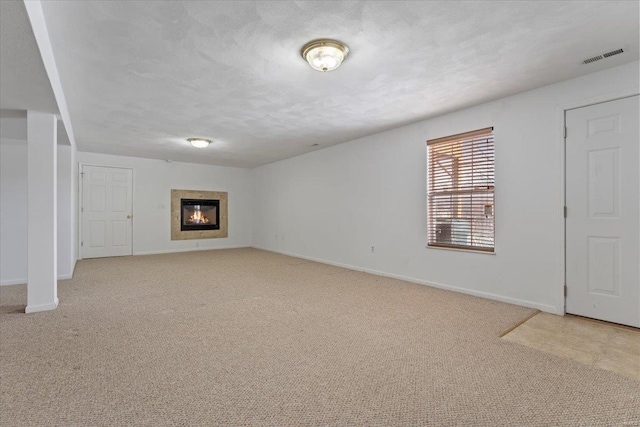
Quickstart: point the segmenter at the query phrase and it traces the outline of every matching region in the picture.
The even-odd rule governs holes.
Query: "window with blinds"
[[[427,141],[428,155],[428,192],[427,199],[428,221],[428,246],[466,249],[490,252],[494,252],[494,190],[495,186],[494,173],[494,144],[493,127]]]

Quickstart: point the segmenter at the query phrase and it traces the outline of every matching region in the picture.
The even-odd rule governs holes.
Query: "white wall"
[[[133,168],[133,255],[203,249],[241,247],[251,246],[252,231],[251,170],[175,162],[169,163],[162,160],[157,160],[82,152],[78,152],[78,159],[81,164]],[[170,233],[170,189],[186,189],[228,192],[228,221],[229,229],[228,238],[171,241]]]
[[[58,277],[67,279],[72,277],[77,257],[75,255],[75,241],[77,241],[75,231],[75,220],[76,216],[74,211],[76,194],[74,190],[76,178],[74,175],[75,147],[60,145],[58,148],[58,163],[57,167],[58,181],[57,197],[58,207],[57,233]]]
[[[19,143],[7,143],[3,140],[0,144],[0,284],[7,284],[26,283],[27,273],[27,150],[26,141]]]
[[[73,197],[72,210],[73,238],[73,253],[74,267],[75,265],[75,261],[79,259],[79,199],[80,201],[79,192],[79,175],[77,155],[77,149],[75,146],[72,151],[72,195]]]
[[[560,105],[638,87],[639,66],[636,62],[506,98],[254,169],[253,173],[255,213],[253,219],[254,245],[258,247],[448,288],[554,312],[562,312],[563,202],[561,131],[563,125]],[[494,126],[496,154],[496,255],[426,248],[426,140],[481,128]]]
[[[0,285],[27,283],[27,148],[26,141],[4,140],[0,142]],[[66,279],[71,277],[75,263],[74,246],[76,241],[73,227],[75,220],[74,203],[76,203],[73,186],[77,184],[73,172],[75,157],[75,148],[64,145],[58,145],[58,154],[57,220],[58,228],[58,279]]]

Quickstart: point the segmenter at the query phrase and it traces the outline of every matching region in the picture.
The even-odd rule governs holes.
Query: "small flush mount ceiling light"
[[[187,138],[187,139],[191,144],[193,146],[197,148],[204,148],[208,146],[211,142],[211,140],[202,138]]]
[[[319,39],[307,43],[302,49],[301,53],[303,58],[308,62],[310,66],[316,70],[326,72],[338,68],[348,55],[349,49],[345,44],[335,40],[325,39]]]

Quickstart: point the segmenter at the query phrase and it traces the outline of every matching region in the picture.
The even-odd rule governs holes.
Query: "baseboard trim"
[[[33,313],[52,310],[56,309],[59,303],[59,299],[57,297],[54,302],[46,304],[32,305],[28,305],[25,309],[25,313],[30,314],[28,313]]]
[[[133,256],[144,255],[153,255],[158,254],[177,253],[184,252],[203,251],[216,250],[231,249],[235,249],[250,248],[253,246],[247,245],[237,245],[239,246],[234,246],[214,247],[210,248],[202,247],[191,248],[173,249],[158,251],[145,251],[137,252],[133,253]]]
[[[447,290],[488,299],[531,308],[554,314],[557,312],[557,307],[553,305],[543,304],[531,301],[512,298],[496,294],[433,282],[407,276],[400,275],[351,265],[312,257],[305,256],[284,251],[275,250],[263,247],[254,246],[254,248],[293,257],[335,266],[345,268],[351,270],[364,272],[379,276],[393,278],[440,289]]]
[[[24,278],[20,279],[16,279],[0,281],[0,286],[4,286],[21,285],[27,284],[27,278]],[[75,263],[73,272],[69,275],[59,275],[57,276],[57,280],[65,280],[72,279],[75,269]]]
[[[58,275],[58,280],[67,280],[72,279],[75,272],[76,264],[77,264],[77,260],[74,260],[71,270],[71,272],[70,274],[66,274]]]
[[[70,275],[69,279],[73,278],[73,276],[75,273],[75,271],[78,259],[74,259],[71,271],[71,277]]]
[[[27,284],[27,279],[25,278],[23,279],[18,279],[6,280],[0,281],[0,286],[23,285],[22,284]]]

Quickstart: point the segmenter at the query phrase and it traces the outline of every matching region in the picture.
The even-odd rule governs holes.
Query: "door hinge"
[[[81,212],[85,211],[84,210],[83,206],[82,208],[81,206]]]
[[[564,218],[567,218],[568,212],[568,210],[567,206],[564,206],[563,212]]]
[[[565,125],[564,130],[564,137],[566,140],[567,136],[567,128]]]
[[[567,287],[568,286],[564,285],[564,295],[566,298],[567,294]]]
[[[83,243],[85,242],[81,241],[81,247],[83,247]]]

